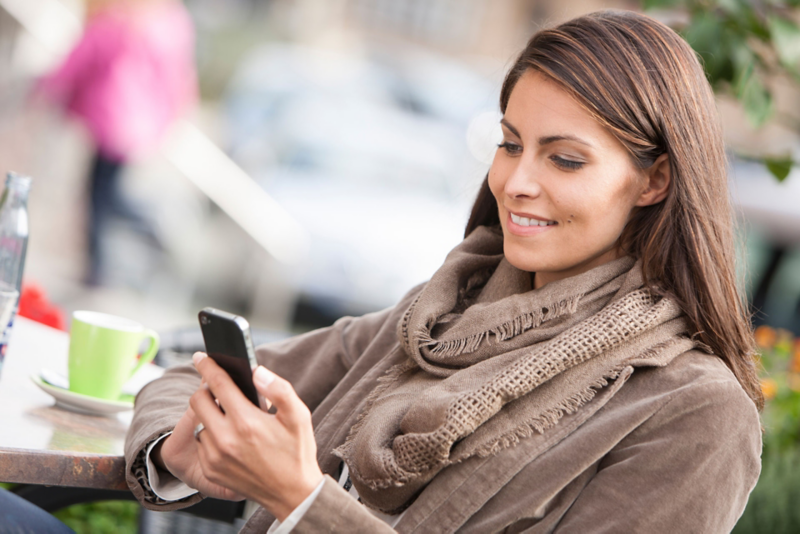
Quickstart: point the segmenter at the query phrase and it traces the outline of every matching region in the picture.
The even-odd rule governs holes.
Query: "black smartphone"
[[[199,312],[198,317],[208,356],[227,372],[246,397],[257,406],[262,407],[263,401],[257,392],[252,380],[252,374],[257,365],[248,322],[242,317],[223,311],[208,307]]]

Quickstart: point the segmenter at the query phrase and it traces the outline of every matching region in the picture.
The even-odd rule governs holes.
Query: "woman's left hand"
[[[203,353],[193,355],[194,364],[206,383],[190,398],[190,406],[205,428],[199,435],[198,454],[203,473],[208,480],[256,501],[282,521],[313,492],[323,477],[316,460],[316,449],[310,412],[289,383],[261,366],[254,372],[253,379],[257,389],[278,411],[273,415],[262,411],[246,398],[225,371]]]

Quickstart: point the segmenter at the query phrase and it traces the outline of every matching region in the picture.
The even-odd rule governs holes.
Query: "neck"
[[[581,274],[602,265],[619,258],[622,254],[618,247],[614,247],[596,256],[585,261],[562,270],[550,271],[539,271],[532,273],[533,277],[533,285],[534,289],[539,289],[549,283],[561,280]]]

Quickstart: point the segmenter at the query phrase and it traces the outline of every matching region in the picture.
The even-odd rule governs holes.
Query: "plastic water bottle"
[[[3,330],[0,340],[0,370],[1,372],[12,327],[19,305],[19,297],[29,234],[27,204],[32,179],[9,171],[6,180],[5,188],[0,199],[0,326]]]

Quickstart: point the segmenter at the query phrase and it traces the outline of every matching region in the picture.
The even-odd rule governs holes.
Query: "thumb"
[[[258,366],[253,375],[253,381],[258,392],[276,408],[276,418],[288,428],[293,429],[310,422],[310,411],[298,396],[290,383],[262,366]]]

